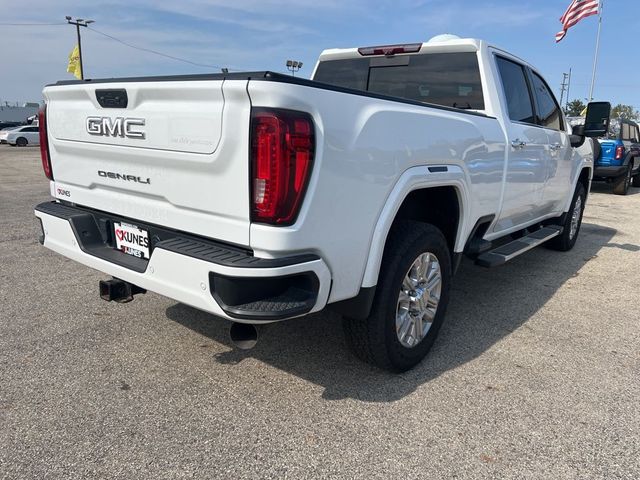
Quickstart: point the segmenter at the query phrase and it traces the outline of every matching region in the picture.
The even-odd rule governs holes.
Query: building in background
[[[28,118],[37,115],[40,104],[36,102],[27,102],[20,105],[16,104],[11,104],[8,102],[3,102],[0,106],[0,124],[5,123],[11,123],[15,122],[26,123]]]

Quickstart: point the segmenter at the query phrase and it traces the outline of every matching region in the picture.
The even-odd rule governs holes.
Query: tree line
[[[640,120],[640,112],[630,105],[622,104],[618,104],[612,108],[611,114],[611,118],[623,118],[631,120]],[[581,116],[583,111],[586,109],[586,105],[581,99],[576,99],[567,103],[564,109],[564,113],[568,116]]]

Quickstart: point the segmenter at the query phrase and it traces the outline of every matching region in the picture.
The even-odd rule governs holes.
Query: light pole
[[[68,24],[75,25],[77,30],[77,38],[79,54],[80,76],[82,81],[84,79],[83,66],[82,53],[81,40],[80,27],[87,27],[89,24],[94,23],[94,20],[87,20],[79,18],[73,20],[71,16],[66,16],[65,18]]]
[[[303,66],[303,62],[296,61],[292,60],[287,60],[286,63],[287,69],[292,72],[292,75],[295,76],[295,72],[300,70]]]

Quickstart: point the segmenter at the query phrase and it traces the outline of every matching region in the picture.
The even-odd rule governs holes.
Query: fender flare
[[[384,206],[380,213],[370,242],[369,251],[361,286],[367,288],[377,285],[379,272],[387,238],[393,222],[405,198],[413,191],[421,189],[448,186],[454,187],[458,195],[460,215],[454,247],[454,252],[462,251],[467,237],[462,233],[469,229],[469,195],[466,176],[462,168],[456,165],[414,166],[403,173],[388,196]]]
[[[568,212],[571,204],[576,187],[582,173],[585,169],[589,169],[588,180],[588,184],[586,189],[587,197],[589,194],[594,171],[594,147],[592,146],[588,155],[584,155],[588,152],[580,152],[584,147],[584,145],[576,149],[577,154],[581,156],[581,161],[576,170],[572,179],[572,187],[571,192],[566,201],[563,210],[563,214]],[[597,140],[591,139],[594,144],[597,143]]]

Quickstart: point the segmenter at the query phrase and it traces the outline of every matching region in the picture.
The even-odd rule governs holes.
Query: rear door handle
[[[517,138],[511,142],[511,146],[515,149],[522,149],[527,145],[526,142],[524,142]]]

